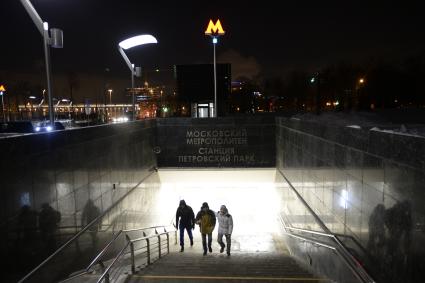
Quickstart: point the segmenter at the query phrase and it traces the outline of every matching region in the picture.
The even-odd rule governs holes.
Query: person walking
[[[223,253],[226,246],[227,245],[227,256],[230,256],[231,244],[231,236],[233,229],[233,220],[232,216],[228,213],[228,210],[225,205],[222,205],[216,215],[217,215],[218,225],[219,223],[218,230],[218,236],[217,241],[221,247],[220,252],[221,253]],[[226,240],[226,245],[223,242],[223,235],[225,236]]]
[[[179,207],[177,208],[176,215],[176,228],[180,230],[180,244],[181,248],[180,252],[184,252],[184,230],[186,230],[190,240],[190,245],[193,246],[193,240],[192,229],[194,229],[195,225],[194,213],[192,208],[186,204],[185,200],[180,200]]]
[[[212,233],[215,227],[216,222],[216,218],[215,213],[211,210],[210,210],[207,202],[203,202],[201,209],[197,214],[195,221],[199,226],[200,224],[200,231],[202,236],[202,240],[203,248],[204,252],[203,255],[207,255],[207,235],[208,237],[208,249],[211,254],[212,250],[212,246],[211,248],[212,240]]]

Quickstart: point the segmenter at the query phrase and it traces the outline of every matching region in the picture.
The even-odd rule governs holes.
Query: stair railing
[[[362,265],[347,249],[338,237],[342,235],[332,233],[314,211],[303,198],[283,173],[279,171],[297,197],[311,214],[315,219],[324,232],[320,232],[292,227],[285,222],[281,215],[279,218],[285,230],[285,234],[293,238],[304,241],[330,249],[335,251],[359,281],[363,283],[375,283],[375,281],[369,274]],[[330,244],[321,242],[315,239],[309,238],[299,234],[300,233],[306,233],[315,236],[324,237],[330,240]],[[359,244],[356,240],[355,244]]]
[[[170,251],[170,235],[172,232],[175,236],[175,244],[177,244],[177,230],[171,226],[152,226],[154,227],[141,228],[137,229],[121,230],[125,233],[138,231],[142,232],[142,237],[131,239],[128,234],[125,235],[126,239],[126,243],[108,266],[104,270],[101,276],[97,281],[99,283],[104,280],[105,283],[109,283],[110,273],[112,269],[122,257],[129,253],[130,255],[130,262],[132,274],[136,273],[136,255],[138,260],[146,257],[147,266],[148,265],[152,264],[153,252],[157,248],[158,255],[158,259],[164,255],[162,250],[163,248],[163,243],[162,238],[165,237],[166,251],[167,255]],[[106,252],[102,251],[95,259],[87,269],[87,271],[97,263],[102,263],[102,255]],[[148,229],[153,229],[155,234],[149,235],[145,234]],[[140,242],[146,244],[141,246],[135,245]],[[158,232],[159,228],[163,229],[163,232]],[[128,246],[131,250],[126,253]],[[167,231],[168,227],[172,228]],[[106,250],[109,247],[105,247]],[[154,239],[157,241],[152,241]]]
[[[29,279],[33,277],[54,260],[60,254],[67,248],[76,242],[78,245],[78,240],[84,233],[90,229],[99,222],[101,222],[102,218],[106,216],[111,211],[117,207],[120,202],[124,199],[135,189],[154,173],[151,172],[140,181],[132,188],[117,200],[113,205],[108,208],[97,217],[85,226],[77,233],[67,241],[48,257],[36,267],[20,280],[19,279],[18,283],[28,282]]]
[[[357,278],[363,283],[375,283],[375,281],[364,268],[362,264],[354,257],[334,234],[330,234],[326,233],[303,229],[291,227],[284,222],[282,218],[280,218],[285,230],[285,234],[294,238],[327,248],[335,251],[337,255],[338,255]],[[329,239],[333,244],[325,243],[296,233],[301,233],[306,233],[315,236],[324,237]]]

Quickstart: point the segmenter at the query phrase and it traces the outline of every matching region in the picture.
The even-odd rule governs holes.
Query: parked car
[[[36,124],[35,128],[35,132],[50,132],[56,130],[63,130],[65,129],[64,125],[60,122],[59,121],[55,121],[53,126],[51,125],[49,121],[44,121]]]
[[[7,133],[34,133],[35,131],[35,129],[33,123],[30,121],[10,121],[4,126],[2,126],[2,132]]]

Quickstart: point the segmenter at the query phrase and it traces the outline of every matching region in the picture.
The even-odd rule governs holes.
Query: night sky
[[[137,47],[127,53],[131,60],[147,70],[158,68],[165,70],[176,64],[207,63],[212,61],[212,45],[209,38],[203,34],[210,18],[221,20],[226,33],[217,46],[217,54],[219,61],[232,63],[234,74],[250,76],[258,74],[265,76],[275,76],[292,69],[303,69],[312,70],[342,61],[351,62],[366,62],[371,58],[380,57],[391,60],[421,53],[425,51],[425,1],[281,1],[279,5],[274,1],[193,1],[89,0],[32,0],[33,4],[43,20],[48,21],[51,27],[61,28],[64,32],[64,49],[52,49],[53,72],[101,72],[107,67],[115,75],[126,75],[128,70],[116,48],[119,41],[138,34],[149,33],[157,37],[159,44]],[[42,39],[37,29],[18,0],[1,0],[1,70],[34,71],[43,67]]]

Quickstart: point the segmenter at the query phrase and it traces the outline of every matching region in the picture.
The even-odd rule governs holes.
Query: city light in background
[[[98,10],[111,11],[118,17],[116,22],[108,21],[102,22],[110,32],[100,33],[93,36],[81,26],[84,21],[78,21],[66,29],[70,31],[71,44],[59,52],[51,52],[59,64],[54,66],[55,94],[48,90],[48,83],[38,78],[41,68],[27,78],[18,78],[19,72],[6,72],[5,80],[0,83],[8,85],[8,93],[3,96],[4,120],[50,120],[50,110],[54,110],[54,117],[60,119],[72,119],[95,124],[113,122],[113,118],[135,115],[137,119],[157,117],[193,117],[192,102],[181,98],[186,94],[177,86],[195,84],[195,81],[178,82],[181,77],[176,70],[178,65],[213,64],[213,60],[205,49],[200,52],[199,46],[188,39],[195,38],[202,41],[201,31],[210,38],[214,48],[220,44],[217,54],[218,66],[223,59],[231,65],[232,75],[222,77],[217,73],[213,91],[219,97],[225,88],[223,110],[225,115],[293,111],[314,112],[316,108],[325,111],[377,111],[385,109],[425,108],[423,93],[421,58],[416,45],[421,46],[421,41],[407,40],[396,40],[401,44],[409,46],[417,42],[410,54],[385,55],[381,52],[374,53],[370,50],[379,50],[377,43],[370,42],[359,47],[355,44],[337,45],[333,36],[323,41],[328,58],[311,54],[315,48],[302,52],[298,41],[285,41],[279,35],[282,31],[281,25],[275,23],[271,24],[269,15],[255,9],[237,17],[217,13],[213,19],[203,18],[197,25],[197,31],[184,30],[178,40],[170,41],[167,36],[165,45],[157,48],[138,50],[135,46],[157,43],[156,37],[148,34],[132,36],[118,43],[119,47],[144,66],[140,80],[149,84],[147,92],[141,89],[145,85],[126,87],[121,63],[99,54],[115,54],[106,43],[121,36],[114,28],[118,25],[124,30],[134,31],[129,17],[120,17],[121,13],[135,13],[136,9],[129,11],[124,7],[102,3],[95,11],[90,7],[84,7],[91,16],[96,17]],[[39,35],[29,33],[35,26],[30,22],[22,30],[28,43],[19,37],[5,47],[3,63],[9,68],[15,64],[21,64],[16,70],[24,70],[34,62],[34,58],[42,56],[29,44],[39,40]],[[22,12],[22,3],[27,10],[31,2],[22,0],[15,6],[21,13],[14,13],[9,22],[28,20],[28,13],[41,34],[48,30],[51,46],[60,46],[61,30],[53,29],[39,17],[32,17],[30,12]],[[66,18],[62,19],[45,7],[52,7],[57,4],[38,3],[42,16],[59,26],[66,25]],[[412,24],[414,13],[397,28],[402,36],[422,39],[416,35],[416,29],[412,25],[407,33],[400,32]],[[368,21],[356,24],[356,30],[362,30],[362,36],[373,35],[376,30]],[[160,21],[142,18],[149,26],[166,34],[169,26]],[[329,27],[311,17],[304,20],[320,26],[325,39],[330,34]],[[325,4],[316,7],[332,18],[338,8]],[[339,35],[350,31],[351,21],[331,28],[340,30]],[[285,31],[291,39],[302,33],[298,26]],[[173,12],[172,16],[177,26],[186,22],[186,18]],[[252,34],[268,38],[272,44],[265,45],[263,40],[253,40]],[[87,48],[87,53],[76,52],[76,46],[96,46],[96,48]],[[314,46],[309,36],[301,39],[303,46]],[[15,24],[4,31],[9,34],[17,34]],[[211,87],[203,84],[204,88],[197,93],[209,93]],[[347,16],[351,17],[358,8],[353,5]],[[86,69],[97,75],[87,80]],[[68,99],[70,104],[67,108],[62,100],[58,105],[58,99]],[[346,62],[342,63],[336,54],[343,54]],[[85,36],[87,42],[81,43],[77,39]],[[19,56],[12,55],[16,48],[20,49]],[[68,9],[84,9],[76,4]],[[226,77],[230,86],[221,84]],[[130,62],[132,77],[136,71]],[[160,96],[156,94],[158,88],[164,90]],[[52,97],[52,107],[48,107],[50,94]],[[185,14],[185,9],[178,8],[179,14]],[[134,104],[131,97],[133,89],[135,93]],[[262,22],[252,21],[253,15]],[[236,18],[245,24],[235,24]],[[100,94],[96,89],[104,89],[104,94]],[[266,52],[262,49],[266,46],[271,46]],[[289,50],[285,53],[281,52],[282,48]]]

